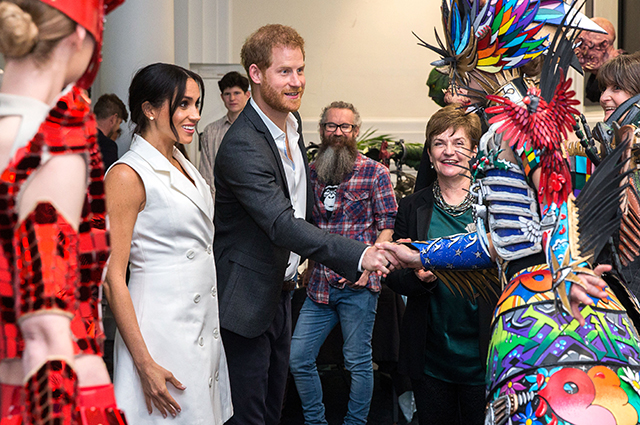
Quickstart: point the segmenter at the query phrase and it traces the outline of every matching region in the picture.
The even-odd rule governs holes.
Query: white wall
[[[428,98],[428,89],[425,84],[430,68],[429,63],[437,59],[436,55],[417,45],[417,40],[410,32],[414,31],[425,40],[434,41],[433,30],[436,26],[440,30],[440,0],[335,0],[313,1],[287,0],[231,0],[231,52],[233,62],[239,62],[239,51],[245,39],[260,26],[270,23],[279,23],[292,26],[302,35],[306,43],[306,72],[307,85],[300,112],[303,118],[306,140],[317,140],[317,121],[322,108],[333,100],[351,101],[360,111],[366,128],[371,125],[385,133],[392,133],[413,142],[423,142],[424,129],[429,116],[437,110],[437,105]]]
[[[155,61],[173,62],[209,74],[208,89],[201,128],[223,111],[214,82],[224,71],[238,67],[240,49],[246,38],[260,26],[270,23],[281,23],[296,28],[306,41],[306,68],[307,86],[301,109],[306,141],[317,141],[317,127],[318,115],[324,106],[334,100],[351,101],[361,112],[364,130],[370,126],[412,142],[423,142],[425,125],[430,115],[439,108],[429,97],[425,83],[436,55],[417,45],[417,40],[410,32],[415,32],[427,42],[435,44],[434,27],[441,33],[440,0],[129,0],[108,18],[105,34],[104,61],[94,96],[113,91],[126,102],[126,91],[133,72],[139,67]],[[617,0],[594,0],[594,13],[617,22]]]
[[[103,93],[115,93],[126,105],[128,102],[128,87],[135,72],[142,67],[155,62],[175,63],[174,44],[174,0],[129,0],[109,15],[105,25],[103,55],[103,60],[92,95],[94,101]],[[128,125],[122,125],[123,133],[117,142],[120,156],[128,149],[131,138]]]

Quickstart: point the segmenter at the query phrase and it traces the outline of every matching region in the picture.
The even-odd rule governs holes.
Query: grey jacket
[[[217,283],[219,290],[220,322],[222,327],[247,338],[253,338],[265,332],[272,322],[279,300],[290,251],[324,264],[351,281],[356,281],[358,262],[366,246],[360,242],[321,230],[307,221],[294,217],[284,170],[276,144],[266,126],[251,104],[248,104],[225,135],[217,155],[214,169],[216,190],[214,250],[217,270]],[[310,184],[304,144],[299,124],[299,145],[304,157],[307,179],[307,200],[306,217],[310,220],[314,197]]]

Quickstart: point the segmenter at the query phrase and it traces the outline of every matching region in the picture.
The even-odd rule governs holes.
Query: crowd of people
[[[640,55],[615,51],[612,24],[598,17],[591,21],[564,5],[558,31],[532,44],[548,16],[510,3],[465,0],[444,5],[446,43],[428,47],[443,57],[436,65],[449,81],[444,106],[427,123],[421,178],[413,194],[397,201],[388,168],[357,151],[362,120],[355,105],[336,99],[321,111],[318,127],[321,142],[315,162],[308,164],[299,110],[305,88],[305,41],[293,27],[267,24],[249,35],[239,54],[247,76],[231,71],[218,82],[226,115],[205,127],[200,137],[201,158],[196,167],[178,148],[195,141],[205,94],[201,76],[177,65],[157,63],[138,69],[129,86],[128,107],[113,93],[98,97],[91,114],[87,93],[99,66],[104,16],[123,0],[4,0],[0,2],[0,50],[6,61],[0,92],[0,200],[0,298],[0,411],[2,424],[163,424],[171,418],[181,424],[278,424],[291,372],[307,424],[327,424],[316,358],[329,333],[340,323],[344,366],[351,376],[345,424],[367,424],[373,390],[372,337],[382,282],[407,299],[400,337],[398,372],[410,378],[420,424],[588,423],[635,424],[640,420],[640,316],[634,294],[639,292],[640,216],[637,137],[640,120]],[[602,147],[597,151],[590,131],[579,134],[582,150],[565,146],[578,114],[565,74],[578,61],[589,73],[586,96],[599,99],[604,115],[593,133]],[[101,289],[117,323],[112,384],[102,358]],[[129,116],[134,129],[129,151],[118,153],[115,141]],[[294,329],[292,323],[292,290],[303,286],[307,294]],[[495,24],[494,19],[509,13],[519,18]],[[466,25],[467,38],[459,38],[459,25]]]

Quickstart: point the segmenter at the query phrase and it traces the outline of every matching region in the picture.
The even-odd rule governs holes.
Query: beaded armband
[[[516,154],[519,155],[523,165],[524,173],[529,178],[535,170],[539,167],[540,163],[540,157],[539,152],[534,149],[529,143],[525,143],[521,148],[517,150]]]

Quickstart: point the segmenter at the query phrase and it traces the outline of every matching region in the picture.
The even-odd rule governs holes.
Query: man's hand
[[[307,261],[307,266],[301,274],[300,274],[298,279],[299,287],[305,288],[308,287],[311,275],[315,264],[313,260],[309,259]]]
[[[362,268],[371,272],[375,272],[379,275],[385,276],[392,271],[399,268],[402,268],[396,257],[392,253],[378,247],[378,243],[376,246],[370,246],[365,250],[362,262]]]
[[[577,284],[571,285],[570,293],[571,315],[577,320],[581,326],[585,326],[585,320],[581,313],[579,306],[582,304],[589,305],[594,305],[593,301],[588,295],[599,298],[604,299],[608,296],[604,289],[607,285],[605,281],[600,277],[603,273],[611,270],[613,266],[604,264],[596,267],[593,271],[598,276],[582,273],[577,273],[582,282],[584,287]]]
[[[410,268],[415,269],[423,267],[420,257],[419,251],[412,250],[406,246],[395,243],[387,242],[376,244],[376,248],[386,251],[388,255],[393,256],[397,264],[396,268]]]
[[[365,270],[361,275],[359,279],[354,283],[351,282],[344,278],[341,278],[338,282],[339,284],[343,284],[343,283],[350,287],[354,289],[360,289],[365,287],[368,283],[368,279],[370,275],[370,272]]]

